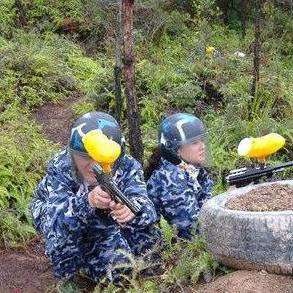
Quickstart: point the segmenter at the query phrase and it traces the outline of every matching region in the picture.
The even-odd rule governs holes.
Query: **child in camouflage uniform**
[[[160,235],[154,224],[157,220],[156,213],[153,204],[147,196],[146,186],[143,179],[143,172],[140,164],[133,158],[124,153],[124,140],[118,124],[115,119],[106,113],[98,112],[92,112],[84,115],[74,123],[68,148],[57,155],[49,162],[46,175],[37,186],[33,199],[30,206],[35,227],[44,237],[46,254],[52,262],[55,276],[60,278],[64,277],[71,278],[80,270],[86,274],[93,280],[97,282],[106,276],[109,281],[115,281],[123,270],[114,267],[129,262],[127,255],[140,256],[150,251],[159,240]],[[120,190],[131,200],[141,205],[141,212],[136,216],[124,205],[113,201],[110,197],[97,183],[91,167],[96,163],[87,153],[82,141],[82,136],[89,132],[98,129],[109,138],[121,145],[122,153],[113,166],[113,177]]]
[[[212,181],[203,167],[206,155],[206,147],[204,141],[205,132],[202,122],[197,118],[189,114],[179,113],[170,116],[163,120],[160,127],[159,136],[159,147],[154,153],[149,166],[146,171],[148,194],[155,206],[158,216],[163,216],[167,222],[176,228],[178,237],[190,240],[197,231],[197,224],[198,214],[203,204],[203,202],[211,197]]]

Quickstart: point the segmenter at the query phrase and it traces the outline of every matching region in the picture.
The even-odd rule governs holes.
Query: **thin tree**
[[[254,44],[253,51],[254,55],[253,62],[253,79],[251,89],[251,94],[252,98],[250,110],[250,118],[252,114],[252,107],[256,98],[257,94],[257,89],[259,81],[260,61],[261,46],[261,42],[260,38],[261,32],[260,26],[261,20],[262,11],[261,10],[261,0],[257,0],[255,1],[254,22]]]
[[[244,38],[246,34],[247,24],[248,8],[248,0],[241,0],[241,19],[242,33],[242,37]]]
[[[142,136],[140,128],[140,115],[139,111],[137,98],[135,94],[134,69],[134,54],[133,50],[134,44],[133,30],[134,4],[134,0],[122,0],[123,26],[124,48],[124,69],[125,85],[125,89],[127,100],[127,114],[129,129],[129,137],[130,151],[134,158],[135,158],[142,163],[143,155],[143,151]]]
[[[122,25],[122,4],[120,0],[118,2],[118,10],[116,22],[115,50],[115,65],[114,69],[115,85],[115,102],[116,100],[115,114],[116,118],[119,123],[121,122],[123,105],[123,101],[121,88],[122,68],[123,68],[122,63],[122,48],[123,44]]]

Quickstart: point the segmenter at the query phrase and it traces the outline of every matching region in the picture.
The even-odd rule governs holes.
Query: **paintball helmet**
[[[178,113],[169,116],[163,120],[159,128],[158,140],[162,155],[164,157],[176,164],[181,161],[177,154],[178,150],[182,145],[189,144],[193,143],[199,140],[204,140],[205,145],[207,145],[206,138],[206,133],[205,128],[202,121],[198,118],[190,114],[186,113]]]
[[[103,167],[105,171],[109,172],[109,168],[122,156],[124,155],[125,145],[125,141],[118,123],[111,115],[103,112],[94,111],[85,114],[75,121],[72,126],[69,144],[69,150],[71,155],[76,154],[93,159]]]

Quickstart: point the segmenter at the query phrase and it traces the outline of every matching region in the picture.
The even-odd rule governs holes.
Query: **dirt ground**
[[[71,125],[74,120],[74,114],[72,110],[72,105],[77,102],[81,100],[81,96],[76,92],[74,95],[63,101],[59,103],[54,103],[50,102],[40,107],[35,113],[35,118],[37,122],[41,125],[44,133],[46,137],[56,143],[58,143],[62,146],[65,146],[68,142],[69,137],[70,133],[70,129]]]
[[[239,270],[218,278],[213,282],[199,287],[193,292],[204,293],[293,293],[293,277],[270,274],[263,272],[251,271]]]
[[[24,292],[33,293],[49,291],[54,288],[57,283],[53,276],[50,263],[48,261],[44,253],[43,243],[40,238],[36,238],[31,241],[27,247],[24,247],[17,250],[8,250],[10,251],[2,250],[0,252],[0,292],[7,292],[20,293]]]
[[[44,254],[43,242],[38,236],[23,249],[12,251],[0,251],[0,292],[6,293],[10,292],[15,293],[39,293],[44,292],[57,293],[58,281],[53,277],[51,265],[49,263]],[[215,281],[207,284],[198,286],[192,289],[190,288],[185,292],[206,293],[293,293],[293,277],[268,274],[266,272],[248,271],[236,271],[227,275],[218,277]]]
[[[273,185],[257,188],[249,192],[238,197],[232,199],[227,203],[227,207],[234,210],[242,210],[259,212],[262,211],[276,211],[293,210],[293,203],[292,199],[293,193],[293,187],[287,185],[271,184]]]

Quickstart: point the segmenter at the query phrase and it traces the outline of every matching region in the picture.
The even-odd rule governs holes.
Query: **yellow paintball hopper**
[[[252,137],[243,139],[239,144],[238,149],[238,154],[241,156],[245,156],[251,158],[253,158],[264,161],[269,156],[273,154],[283,147],[285,144],[285,139],[280,135],[275,133],[271,133],[269,134],[261,137],[255,138]]]
[[[101,130],[92,130],[83,136],[82,141],[86,150],[90,157],[98,163],[102,168],[105,173],[110,173],[113,165],[120,155],[121,153],[121,147],[118,143],[113,140],[108,138],[105,134],[103,134]]]

